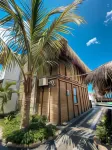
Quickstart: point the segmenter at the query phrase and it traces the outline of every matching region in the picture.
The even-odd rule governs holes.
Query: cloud
[[[112,15],[112,10],[109,12],[107,12],[106,18],[109,17],[111,17]]]
[[[105,26],[106,25],[110,22],[112,21],[112,10],[108,12],[107,12],[106,16],[106,20],[104,22]]]
[[[89,46],[93,44],[100,44],[96,37],[92,39],[87,42],[86,45]]]

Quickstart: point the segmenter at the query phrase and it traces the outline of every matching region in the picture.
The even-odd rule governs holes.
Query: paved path
[[[57,137],[56,140],[53,140],[45,144],[40,146],[38,148],[32,149],[35,150],[92,150],[90,145],[93,141],[92,140],[93,135],[94,137],[94,132],[96,125],[97,124],[99,120],[103,110],[107,108],[105,108],[95,107],[92,112],[83,119],[81,120],[83,121],[78,122],[67,129],[67,131],[66,131]],[[1,145],[0,148],[0,150],[17,150],[15,149],[9,149],[4,146]]]
[[[58,136],[56,140],[54,141],[49,142],[44,145],[43,145],[33,150],[92,150],[91,145],[93,143],[92,138],[94,135],[94,131],[103,111],[107,108],[105,108],[95,107],[92,112],[88,115],[81,121],[77,123],[77,125],[75,124],[68,128],[68,131]]]

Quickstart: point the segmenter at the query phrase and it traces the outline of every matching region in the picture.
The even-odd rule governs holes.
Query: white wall
[[[10,71],[6,70],[5,72],[3,84],[4,87],[5,82],[8,82],[6,81],[10,82],[15,81],[16,83],[16,85],[14,85],[11,87],[18,90],[19,89],[19,85],[20,81],[19,83],[20,79],[20,69],[17,65],[15,68]],[[18,105],[16,105],[18,100],[18,96],[15,92],[14,94],[13,92],[11,100],[7,102],[9,103],[5,104],[4,111],[6,113],[10,113],[8,112],[12,111],[16,110],[16,106]]]

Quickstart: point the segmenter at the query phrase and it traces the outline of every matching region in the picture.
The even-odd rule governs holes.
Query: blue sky
[[[79,7],[76,12],[79,15],[83,16],[87,23],[83,25],[79,26],[72,24],[71,25],[75,30],[72,32],[74,36],[68,35],[66,37],[68,40],[69,45],[73,48],[73,49],[85,63],[92,70],[105,63],[112,60],[112,0],[85,0]],[[53,0],[55,1],[49,0],[46,1],[44,0],[45,6],[45,7],[50,8],[54,8],[58,6],[65,6],[73,2],[73,0]],[[88,43],[88,44],[85,43],[89,42]]]
[[[85,20],[87,23],[83,25],[79,26],[72,24],[71,25],[75,30],[72,32],[74,36],[69,35],[65,36],[68,40],[69,45],[72,47],[72,48],[79,56],[85,63],[89,68],[93,70],[94,69],[107,62],[112,60],[112,0],[85,0],[78,8],[76,12],[77,14],[82,16]],[[73,0],[57,0],[51,1],[53,0],[46,0],[48,1],[44,1],[46,7],[49,8],[54,8],[58,6],[65,6],[73,2]],[[93,91],[92,90],[91,86],[88,87],[89,91]]]

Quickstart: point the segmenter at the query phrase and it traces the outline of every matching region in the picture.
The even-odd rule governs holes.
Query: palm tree
[[[4,105],[10,100],[11,100],[12,95],[13,93],[17,93],[18,95],[18,91],[13,89],[11,86],[16,85],[16,82],[5,82],[5,85],[1,87],[0,88],[0,94],[1,106],[1,110],[4,115]]]
[[[11,68],[17,65],[20,67],[23,76],[24,82],[24,101],[22,107],[22,112],[21,127],[26,128],[29,124],[30,101],[31,97],[33,79],[34,75],[38,76],[40,72],[44,71],[49,66],[59,62],[59,56],[63,47],[61,40],[63,38],[62,34],[71,34],[70,29],[71,29],[68,25],[68,23],[72,22],[78,25],[84,23],[84,19],[73,12],[76,10],[78,4],[80,4],[83,0],[77,0],[71,4],[65,7],[59,7],[50,11],[44,9],[43,5],[42,0],[35,0],[19,1],[19,5],[13,0],[2,0],[0,3],[0,10],[4,11],[5,15],[0,21],[1,29],[6,28],[2,38],[0,39],[1,45],[0,50],[1,48],[1,59],[3,63],[3,68]],[[55,18],[50,18],[55,15]]]

